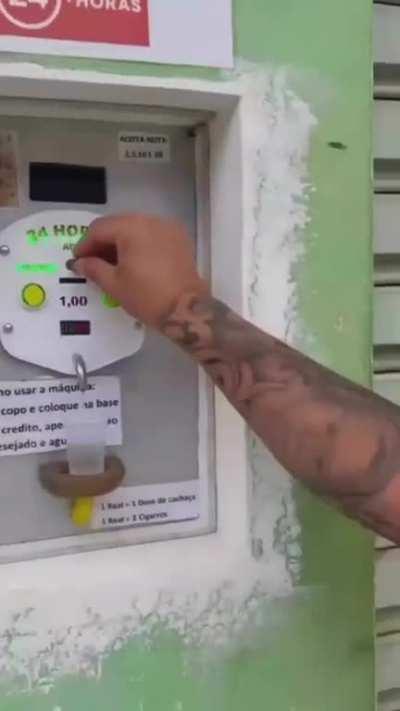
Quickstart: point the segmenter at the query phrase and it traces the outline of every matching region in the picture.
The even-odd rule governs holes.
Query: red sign
[[[105,43],[146,47],[150,45],[149,28],[148,0],[0,0],[0,35],[59,40],[68,40],[92,43]]]

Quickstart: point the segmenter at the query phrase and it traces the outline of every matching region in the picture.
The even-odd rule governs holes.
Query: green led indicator
[[[120,303],[108,294],[103,294],[102,299],[104,306],[111,309],[120,307]]]
[[[51,274],[56,274],[59,270],[59,265],[54,263],[21,263],[16,265],[16,270],[21,273],[26,273],[30,274],[34,273]]]
[[[27,230],[27,239],[29,244],[33,246],[37,246],[38,245],[49,237],[48,230],[44,227],[37,230],[32,229]]]
[[[29,245],[36,246],[39,242],[39,240],[36,234],[37,233],[30,234],[28,233],[27,237]]]

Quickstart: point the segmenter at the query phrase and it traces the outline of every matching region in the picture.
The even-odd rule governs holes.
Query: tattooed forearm
[[[190,294],[184,297],[163,323],[163,332],[188,352],[203,366],[214,381],[284,467],[319,494],[337,502],[346,513],[377,532],[400,543],[400,411],[397,407],[321,366],[245,321],[215,299],[201,300]]]

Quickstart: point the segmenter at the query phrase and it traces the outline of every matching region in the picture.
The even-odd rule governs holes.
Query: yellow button
[[[73,504],[71,513],[71,517],[72,521],[76,526],[81,528],[89,526],[92,520],[94,509],[94,500],[91,498],[81,498],[76,500]]]
[[[46,300],[46,293],[44,289],[41,285],[34,283],[29,283],[23,287],[22,292],[22,300],[25,306],[33,309],[37,309],[41,308],[44,304]]]

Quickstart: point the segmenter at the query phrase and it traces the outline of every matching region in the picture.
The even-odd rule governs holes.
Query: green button
[[[120,303],[115,299],[109,295],[107,294],[103,294],[102,299],[103,303],[106,307],[111,309],[120,307]]]

